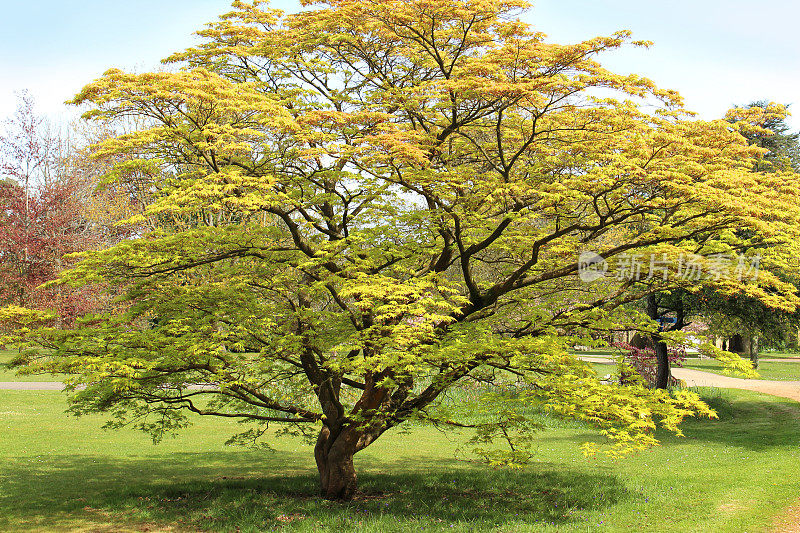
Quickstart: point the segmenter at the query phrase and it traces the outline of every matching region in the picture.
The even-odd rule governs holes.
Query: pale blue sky
[[[751,0],[671,0],[667,3],[642,0],[534,0],[534,8],[525,19],[557,42],[574,41],[623,29],[632,29],[635,38],[656,42],[649,50],[633,49],[606,56],[605,64],[616,71],[646,74],[662,86],[680,91],[688,106],[705,118],[719,117],[730,105],[765,98],[785,103],[793,103],[798,116],[791,121],[800,128],[800,42],[797,38],[800,6],[795,0],[775,0],[759,5]],[[156,68],[161,58],[194,43],[192,32],[229,9],[230,0],[141,0],[125,1],[91,0],[3,0],[0,42],[0,118],[14,111],[16,90],[29,88],[43,111],[57,116],[63,112],[62,102],[77,92],[81,86],[112,66],[140,71]],[[275,0],[272,5],[291,12],[298,8],[296,0]]]

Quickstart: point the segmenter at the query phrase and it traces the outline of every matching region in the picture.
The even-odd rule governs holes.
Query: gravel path
[[[676,378],[684,381],[687,386],[699,386],[741,389],[764,393],[787,398],[800,402],[800,381],[778,381],[745,379],[685,368],[672,368],[672,375]]]
[[[779,381],[746,379],[727,376],[715,373],[686,368],[674,367],[670,370],[674,377],[684,381],[688,387],[699,386],[743,389],[788,398],[800,402],[800,380],[794,381]],[[592,363],[607,364],[613,364],[614,360],[610,358],[601,356],[578,356],[581,360]],[[783,362],[795,362],[800,363],[799,359],[771,359],[768,361]],[[763,362],[769,359],[762,359]]]
[[[0,390],[23,390],[27,391],[44,390],[53,390],[60,391],[64,389],[64,384],[61,382],[0,382]],[[185,388],[191,390],[207,390],[214,389],[215,385],[190,385]],[[82,385],[77,388],[82,388]]]

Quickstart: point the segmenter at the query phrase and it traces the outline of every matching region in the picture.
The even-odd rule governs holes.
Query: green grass
[[[614,356],[619,353],[617,349],[613,348],[595,348],[597,349],[581,350],[572,350],[571,354],[572,353],[576,355],[595,356]]]
[[[50,374],[40,375],[19,375],[16,368],[11,368],[10,363],[18,354],[15,350],[0,349],[0,382],[43,382],[58,381],[62,380],[64,376],[59,374],[55,375]],[[614,365],[609,365],[594,363],[590,363],[590,367],[591,365],[601,377],[607,374],[614,372]],[[598,355],[603,356],[612,354],[611,351],[596,350],[589,352],[577,352],[578,355]]]
[[[800,362],[796,363],[792,362],[778,362],[760,361],[758,371],[759,375],[758,379],[786,381],[800,380]],[[704,359],[688,358],[683,366],[688,368],[723,374],[723,366],[719,361],[712,359]],[[735,377],[741,377],[731,374],[726,374]]]
[[[761,352],[760,357],[765,358],[777,358],[796,359],[800,360],[800,353],[794,352],[783,352],[771,351]]]
[[[5,349],[0,349],[0,382],[9,382],[13,381],[22,382],[40,382],[59,381],[64,377],[61,375],[54,375],[50,374],[42,375],[18,375],[17,369],[10,366],[11,361],[18,355],[17,351]]]
[[[539,434],[536,462],[523,470],[490,469],[453,453],[464,440],[464,434],[444,434],[425,426],[387,435],[356,457],[362,495],[350,504],[329,503],[316,498],[316,477],[310,447],[296,438],[273,439],[274,452],[225,447],[221,444],[237,428],[227,420],[203,419],[176,438],[154,447],[145,435],[126,430],[110,432],[100,431],[101,417],[67,418],[62,394],[48,391],[0,391],[0,531],[90,530],[95,531],[198,531],[504,531],[760,531],[770,525],[774,514],[800,496],[800,480],[796,475],[800,445],[800,403],[743,391],[705,391],[722,416],[720,421],[687,421],[685,438],[666,437],[662,446],[620,461],[583,458],[576,445],[593,436],[578,424],[566,424]]]

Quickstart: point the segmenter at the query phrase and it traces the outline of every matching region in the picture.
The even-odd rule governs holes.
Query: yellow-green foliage
[[[502,406],[477,426],[480,449],[494,462],[523,461],[526,452],[513,443],[531,437],[531,414],[540,408],[593,423],[611,440],[610,453],[619,454],[653,445],[657,425],[675,432],[685,416],[714,416],[694,394],[604,384],[567,350],[572,343],[619,327],[628,319],[616,309],[654,291],[692,285],[675,273],[582,283],[577,275],[579,253],[590,249],[611,260],[623,254],[654,254],[675,264],[688,253],[707,266],[712,255],[768,248],[773,265],[786,265],[800,241],[800,178],[790,173],[768,175],[751,171],[759,152],[737,132],[751,122],[699,121],[682,109],[679,95],[637,75],[620,75],[602,68],[597,56],[631,42],[627,31],[570,45],[553,44],[513,16],[526,2],[493,0],[331,0],[305,3],[307,11],[286,16],[260,2],[234,2],[235,10],[200,32],[203,44],[170,57],[182,67],[177,72],[133,74],[112,70],[86,87],[73,102],[92,106],[86,117],[113,124],[135,115],[142,127],[101,143],[96,153],[119,160],[107,178],[148,191],[153,197],[134,221],[152,230],[105,250],[86,252],[61,282],[78,285],[101,282],[117,291],[113,307],[68,331],[40,330],[28,339],[52,349],[34,367],[71,374],[76,411],[107,410],[156,434],[182,427],[181,408],[209,414],[327,428],[357,452],[403,420],[421,418],[447,425],[463,424],[437,409],[441,393],[453,385],[475,382],[515,387],[519,393],[498,396]],[[740,279],[731,264],[709,282],[728,292],[743,291],[775,308],[792,309],[799,303],[791,287],[772,275]],[[513,448],[507,458],[485,442],[505,438]]]

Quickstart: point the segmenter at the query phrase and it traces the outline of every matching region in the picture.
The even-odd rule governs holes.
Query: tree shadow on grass
[[[703,397],[704,401],[717,412],[719,419],[715,420],[701,419],[702,420],[687,419],[681,426],[688,439],[741,447],[756,451],[764,450],[775,447],[795,447],[800,445],[800,403],[786,399],[759,395],[758,393],[737,391],[735,394],[725,393]],[[658,435],[668,442],[676,440],[669,435]]]
[[[240,454],[202,453],[171,454],[150,458],[112,460],[106,457],[59,456],[33,461],[29,458],[12,459],[3,466],[0,497],[0,530],[69,529],[71,519],[117,530],[152,530],[168,524],[175,530],[260,531],[277,529],[334,531],[370,528],[377,531],[413,529],[489,529],[508,524],[552,523],[557,525],[581,521],[580,511],[602,509],[632,496],[615,476],[574,471],[555,465],[541,465],[522,471],[496,470],[472,466],[455,468],[450,460],[408,459],[377,466],[389,470],[381,474],[374,466],[359,477],[361,491],[353,503],[326,502],[317,496],[317,476],[305,466],[291,466],[298,459],[287,453],[263,455],[248,452]]]

